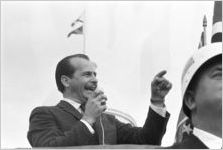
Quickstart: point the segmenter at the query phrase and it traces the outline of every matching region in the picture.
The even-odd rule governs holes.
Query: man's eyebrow
[[[98,74],[94,71],[84,71],[83,74]]]
[[[218,71],[222,71],[222,65],[218,65],[214,67],[211,72]]]

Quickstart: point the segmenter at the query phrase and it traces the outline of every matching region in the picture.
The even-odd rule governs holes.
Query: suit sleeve
[[[163,117],[158,114],[150,108],[148,113],[147,118],[143,127],[133,127],[129,124],[125,124],[120,122],[121,121],[116,120],[117,133],[118,143],[121,144],[142,144],[159,145],[161,144],[162,138],[165,133],[166,129],[166,126],[170,115],[167,111],[166,116],[167,117]]]
[[[65,132],[60,129],[53,115],[48,108],[38,107],[32,111],[30,118],[30,124],[28,133],[27,137],[30,143],[33,147],[46,147],[67,146],[86,145],[93,142],[91,142],[93,136],[88,129],[82,122],[77,120],[77,122],[73,125],[71,129]]]

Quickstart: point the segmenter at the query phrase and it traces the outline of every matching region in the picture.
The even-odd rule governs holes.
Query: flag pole
[[[203,46],[207,45],[206,33],[207,21],[206,15],[204,15],[203,22],[204,36],[204,41]]]
[[[83,53],[86,54],[86,34],[85,36],[86,28],[85,30],[86,26],[86,8],[84,11],[84,17],[83,30]]]

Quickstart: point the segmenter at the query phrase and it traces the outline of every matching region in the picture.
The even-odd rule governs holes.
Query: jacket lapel
[[[101,116],[101,120],[100,122],[100,117],[97,117],[96,121],[93,127],[96,133],[96,135],[98,138],[98,140],[99,144],[103,144],[103,134],[102,127],[103,125],[104,133],[104,140],[105,144],[107,143],[111,144],[115,144],[116,142],[116,134],[115,125],[113,125],[113,123],[107,120],[107,118],[105,114],[102,114]],[[70,104],[65,101],[61,100],[57,105],[57,107],[58,107],[64,111],[70,114],[79,120],[81,119],[83,115],[75,108]]]
[[[82,114],[80,113],[79,112],[79,111],[70,104],[65,101],[61,100],[60,103],[57,104],[58,107],[70,114],[79,120],[82,118]]]

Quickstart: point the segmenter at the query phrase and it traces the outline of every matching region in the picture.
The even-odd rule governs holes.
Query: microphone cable
[[[102,121],[102,116],[100,116],[99,120],[100,118],[100,123],[102,131],[102,145],[105,145],[104,139],[104,135],[105,135],[104,129]]]

